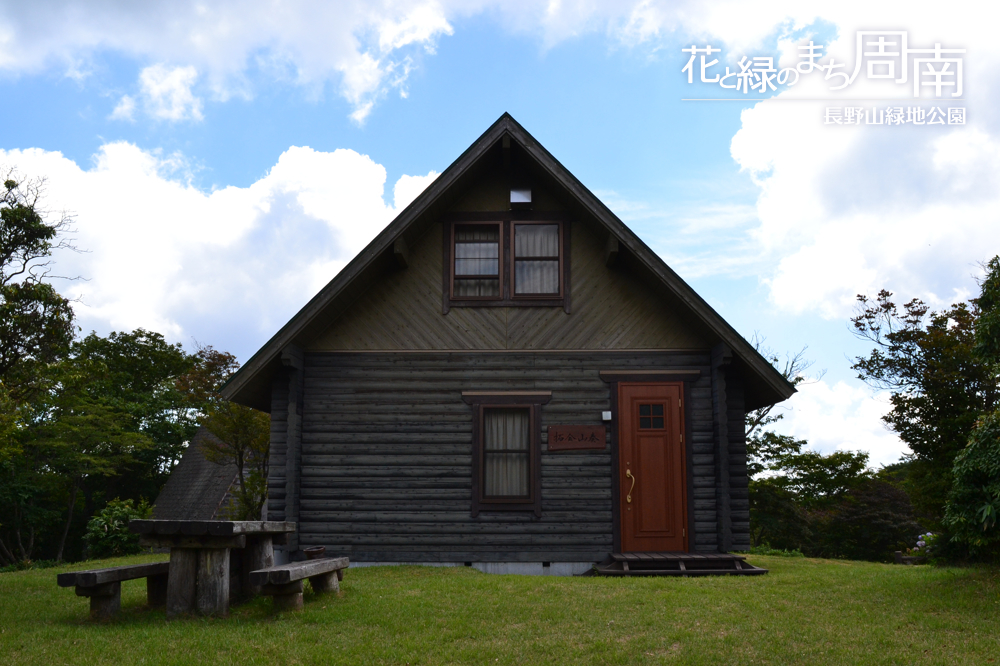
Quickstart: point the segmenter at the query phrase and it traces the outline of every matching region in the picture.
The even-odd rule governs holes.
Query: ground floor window
[[[483,499],[530,498],[530,473],[531,469],[530,442],[530,425],[531,417],[530,408],[520,407],[503,408],[483,408]]]
[[[463,399],[472,406],[473,415],[472,452],[472,515],[476,516],[482,511],[529,511],[541,516],[541,475],[540,471],[541,427],[541,406],[549,401],[552,392],[471,392],[463,392]]]

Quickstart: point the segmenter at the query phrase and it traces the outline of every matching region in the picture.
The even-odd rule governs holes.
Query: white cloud
[[[139,327],[160,331],[173,340],[189,343],[193,337],[206,344],[225,339],[244,358],[286,321],[372,239],[436,174],[403,177],[394,185],[395,206],[384,202],[385,169],[367,156],[343,149],[328,153],[304,147],[290,147],[264,177],[246,188],[228,187],[206,193],[173,176],[178,170],[178,156],[161,157],[123,141],[104,145],[94,159],[93,168],[85,169],[58,153],[40,150],[0,151],[0,162],[16,167],[22,173],[47,175],[47,209],[75,211],[77,244],[85,254],[64,253],[57,257],[58,273],[87,279],[58,285],[63,294],[81,300],[75,308],[84,331],[130,330]]]
[[[134,98],[128,95],[124,94],[108,118],[115,120],[121,120],[129,122],[134,122],[135,118],[135,110],[136,106]]]
[[[878,24],[908,30],[912,48],[940,42],[946,47],[965,47],[965,100],[914,100],[908,86],[898,92],[859,79],[851,87],[851,96],[862,98],[904,95],[892,106],[956,106],[968,108],[967,126],[829,126],[822,121],[826,106],[864,106],[870,109],[875,102],[766,102],[744,112],[742,128],[732,140],[732,157],[753,176],[760,188],[757,208],[760,224],[753,234],[775,266],[764,278],[775,306],[794,313],[814,312],[828,318],[845,318],[852,311],[855,295],[887,287],[905,299],[918,296],[939,309],[974,292],[978,265],[1000,249],[1000,135],[991,111],[994,86],[986,73],[1000,63],[1000,54],[986,25],[973,19],[972,10],[957,6],[950,12],[908,12],[904,25],[880,8],[848,14],[831,9],[841,36],[830,48],[843,61],[852,62],[856,30]],[[835,96],[816,80],[780,97]]]
[[[253,87],[247,80],[248,71],[256,67],[267,75],[318,90],[328,81],[339,82],[340,93],[351,103],[354,118],[361,120],[381,95],[394,88],[402,89],[407,68],[402,66],[414,49],[433,50],[438,37],[453,33],[444,7],[434,0],[348,0],[337,3],[302,0],[275,3],[268,0],[220,0],[205,2],[154,0],[138,3],[83,2],[66,0],[36,0],[30,3],[0,4],[0,72],[36,73],[54,66],[77,76],[90,70],[86,63],[109,51],[144,61],[169,62],[180,68],[192,67],[206,77],[205,84],[218,99],[251,95]],[[159,108],[164,116],[181,113],[170,95],[184,87],[175,80]],[[191,103],[180,100],[184,115],[194,115]]]
[[[405,175],[399,178],[394,186],[393,192],[394,202],[394,206],[397,211],[401,211],[407,206],[429,185],[436,179],[439,174],[433,171],[424,176],[411,176]]]
[[[145,109],[149,115],[159,120],[177,121],[188,120],[199,121],[203,119],[202,110],[202,101],[191,92],[198,75],[196,68],[192,66],[170,68],[161,63],[144,68],[141,72],[139,78],[140,87]]]
[[[836,450],[868,451],[870,455],[870,463],[875,467],[895,463],[909,450],[895,435],[885,428],[881,418],[890,408],[885,396],[872,394],[866,387],[849,385],[841,380],[832,385],[821,379],[813,383],[801,384],[798,392],[789,400],[778,407],[784,417],[778,424],[777,430],[808,441],[809,448],[828,454]]]

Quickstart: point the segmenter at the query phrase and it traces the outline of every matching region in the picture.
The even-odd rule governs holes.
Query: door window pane
[[[640,429],[664,429],[664,404],[639,404],[639,425]]]

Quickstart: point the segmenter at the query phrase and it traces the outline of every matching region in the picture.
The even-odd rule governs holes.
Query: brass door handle
[[[626,478],[632,478],[632,483],[630,489],[627,495],[627,503],[631,503],[632,499],[631,494],[636,482],[636,478],[632,474],[628,468],[626,471]]]

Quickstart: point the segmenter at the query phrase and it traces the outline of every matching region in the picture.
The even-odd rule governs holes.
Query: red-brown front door
[[[687,551],[686,475],[683,436],[682,383],[620,383],[619,388],[618,413],[619,419],[619,478],[621,527],[622,531],[621,548],[623,552]]]

